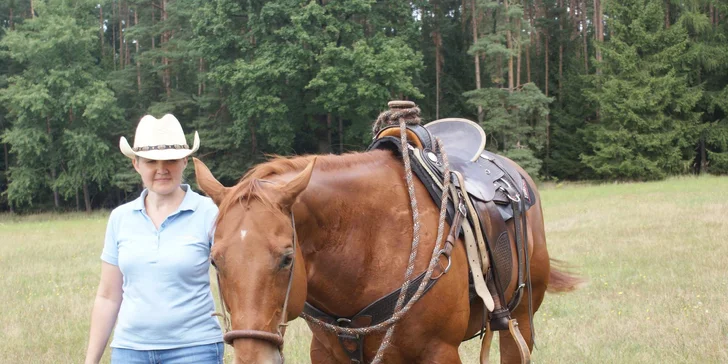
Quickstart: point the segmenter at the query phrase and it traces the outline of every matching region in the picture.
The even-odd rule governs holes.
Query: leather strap
[[[516,249],[518,265],[517,284],[514,294],[508,306],[509,310],[512,311],[519,305],[522,295],[524,285],[525,259],[525,251],[528,248],[524,246],[522,228],[522,222],[520,206],[521,203],[520,198],[518,200],[511,203],[513,211],[513,221],[514,225]]]
[[[401,287],[369,305],[353,316],[349,317],[341,317],[327,313],[306,302],[302,311],[315,318],[340,326],[356,328],[376,325],[392,317],[397,300],[401,291]],[[360,335],[354,336],[342,334],[339,338],[340,343],[351,359],[351,363],[363,363],[363,337]],[[409,285],[405,299],[406,302],[415,294],[426,273],[427,272],[423,272],[414,279]],[[433,277],[425,287],[423,295],[432,288],[438,280]]]
[[[464,234],[466,251],[470,269],[473,279],[473,283],[476,294],[480,297],[488,311],[492,312],[494,308],[494,303],[491,294],[485,284],[485,280],[482,273],[487,270],[490,263],[484,245],[481,249],[481,254],[478,253],[478,245],[483,245],[482,239],[476,241],[470,223],[466,222],[462,225]],[[451,185],[453,195],[456,195],[456,188]],[[454,172],[459,181],[462,177],[459,173]],[[467,199],[463,199],[468,203]],[[471,216],[476,215],[471,213]]]
[[[518,328],[518,324],[516,319],[510,319],[508,325],[509,323],[509,330],[517,345],[521,361],[521,364],[531,364],[530,350],[521,333]]]

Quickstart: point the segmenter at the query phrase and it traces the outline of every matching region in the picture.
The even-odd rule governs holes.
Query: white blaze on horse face
[[[247,234],[247,230],[241,230],[241,239],[244,240]]]

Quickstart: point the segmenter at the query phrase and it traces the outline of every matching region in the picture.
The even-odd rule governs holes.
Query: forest
[[[512,158],[540,181],[647,181],[688,174],[728,175],[728,2],[719,0],[341,0],[1,0],[0,11],[0,211],[19,212],[89,210],[114,207],[137,196],[142,185],[129,160],[118,149],[120,135],[132,140],[137,122],[144,115],[174,114],[181,122],[190,139],[197,129],[202,145],[197,154],[226,186],[235,183],[250,167],[274,155],[360,152],[371,142],[371,125],[392,99],[412,100],[421,108],[423,122],[446,117],[462,117],[478,122],[488,135],[487,149]],[[192,183],[192,167],[185,171]]]

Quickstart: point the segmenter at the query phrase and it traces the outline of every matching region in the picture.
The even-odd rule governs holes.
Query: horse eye
[[[288,253],[283,256],[281,260],[280,267],[282,269],[290,267],[293,261],[293,253]]]

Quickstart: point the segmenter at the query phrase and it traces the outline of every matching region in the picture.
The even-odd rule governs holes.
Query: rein
[[[215,265],[218,288],[218,292],[222,308],[222,313],[214,313],[213,315],[223,317],[225,326],[223,338],[226,343],[232,346],[236,339],[255,339],[267,342],[277,347],[283,356],[283,349],[285,329],[288,325],[287,320],[287,308],[292,287],[296,258],[297,236],[296,232],[294,215],[291,211],[291,223],[293,230],[292,239],[293,251],[293,255],[285,298],[282,308],[282,316],[277,328],[277,332],[273,332],[250,329],[242,330],[232,330],[230,319],[225,304],[220,277],[219,271]]]

